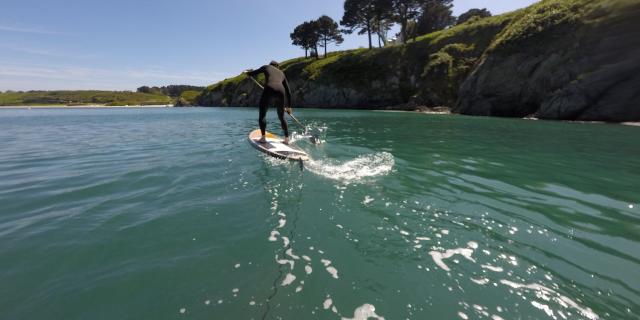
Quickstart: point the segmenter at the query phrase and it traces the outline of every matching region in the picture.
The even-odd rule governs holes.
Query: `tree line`
[[[343,42],[342,34],[351,34],[355,32],[360,35],[367,34],[369,49],[373,49],[373,36],[377,36],[379,48],[388,43],[388,34],[394,25],[400,25],[400,32],[396,36],[403,43],[422,35],[441,30],[456,24],[460,24],[472,20],[492,16],[487,9],[472,9],[456,18],[453,14],[453,0],[344,0],[344,14],[339,24],[330,17],[324,15],[316,20],[307,21],[297,26],[290,35],[293,45],[298,46],[305,50],[305,58],[310,53],[318,59],[318,47],[324,48],[324,53],[326,57],[328,44],[332,43],[339,44]]]
[[[152,87],[146,86],[139,87],[136,91],[140,93],[159,94],[163,94],[172,97],[179,97],[183,92],[188,91],[202,91],[206,88],[203,87],[187,85],[171,85],[167,86],[158,87],[156,86]]]

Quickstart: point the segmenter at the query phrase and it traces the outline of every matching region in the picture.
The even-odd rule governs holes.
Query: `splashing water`
[[[387,152],[373,154],[360,156],[355,159],[341,163],[331,159],[321,160],[310,159],[305,165],[307,169],[316,174],[334,180],[341,181],[347,183],[354,182],[358,182],[365,178],[385,175],[392,171],[395,163],[393,155]]]
[[[296,132],[291,135],[292,141],[294,141],[309,139],[313,144],[320,144],[326,142],[327,126],[323,124],[319,124],[314,122],[313,123],[306,125],[304,132],[300,133]]]

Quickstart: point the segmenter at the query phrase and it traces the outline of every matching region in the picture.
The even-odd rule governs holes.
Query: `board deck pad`
[[[284,144],[282,138],[269,132],[266,132],[265,137],[267,141],[266,143],[259,143],[261,136],[261,131],[258,128],[249,134],[249,141],[256,149],[269,155],[277,158],[301,161],[305,161],[309,160],[308,154],[295,146]]]

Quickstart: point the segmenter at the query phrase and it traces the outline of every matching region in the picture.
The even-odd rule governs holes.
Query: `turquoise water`
[[[164,109],[0,110],[0,319],[362,319],[494,319],[639,319],[640,309],[640,127],[358,111],[298,110],[299,118],[326,128],[325,142],[315,147],[300,136],[297,144],[313,157],[301,171],[299,164],[266,158],[248,145],[245,135],[256,126],[257,110],[225,108]],[[269,115],[270,127],[279,134],[273,111]]]

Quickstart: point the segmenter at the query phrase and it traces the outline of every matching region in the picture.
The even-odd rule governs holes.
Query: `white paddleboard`
[[[260,151],[277,158],[300,161],[305,161],[309,160],[308,154],[302,150],[292,145],[283,144],[283,139],[267,131],[265,137],[267,141],[266,143],[257,142],[261,139],[261,131],[257,129],[249,133],[249,140],[250,144]]]

